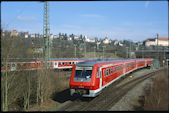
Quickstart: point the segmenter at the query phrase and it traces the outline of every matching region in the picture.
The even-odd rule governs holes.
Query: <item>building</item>
[[[118,45],[119,41],[117,40],[115,40],[113,41],[114,45]]]
[[[137,42],[136,45],[138,47],[144,44],[142,43],[144,42]]]
[[[105,37],[105,39],[103,41],[104,44],[109,44],[110,42],[108,39],[108,37]]]
[[[117,40],[114,40],[113,43],[115,45],[122,46],[124,45]]]
[[[69,42],[71,39],[72,41],[72,37],[68,37]]]
[[[52,40],[53,40],[54,36],[55,35],[51,34],[50,35],[49,39]]]
[[[95,42],[95,39],[90,39],[86,36],[84,36],[86,42]]]
[[[35,34],[31,34],[30,36],[31,38],[35,38]]]
[[[28,32],[25,32],[24,34],[24,38],[28,38],[29,36]]]
[[[169,38],[165,37],[161,37],[159,38],[158,39],[158,45],[161,46],[169,46]],[[156,40],[156,42],[157,42],[157,41]]]
[[[165,37],[159,37],[157,41],[157,38],[150,38],[144,41],[143,44],[148,47],[151,46],[157,46],[158,43],[158,46],[168,46],[169,42],[169,38]]]
[[[80,38],[76,35],[74,35],[74,39],[77,40]]]
[[[2,36],[5,36],[5,34],[6,33],[2,32]]]
[[[18,34],[17,30],[13,30],[10,34],[10,36],[18,36],[19,32]]]
[[[58,38],[58,36],[56,35],[54,35],[53,38]]]
[[[35,38],[40,38],[40,35],[39,34],[35,34]]]

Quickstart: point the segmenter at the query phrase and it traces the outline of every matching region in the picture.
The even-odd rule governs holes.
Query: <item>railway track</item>
[[[112,84],[108,87],[103,89],[102,93],[98,96],[97,97],[92,99],[93,98],[81,98],[73,99],[75,100],[69,102],[69,105],[66,105],[66,107],[58,109],[57,111],[106,111],[108,110],[114,105],[129,91],[137,85],[143,81],[155,75],[155,73],[157,73],[164,70],[164,68],[160,68],[162,69],[155,70],[144,75],[131,80],[123,84],[119,85],[119,82],[116,82]],[[125,77],[124,79],[120,80],[120,82],[125,80],[127,78]]]

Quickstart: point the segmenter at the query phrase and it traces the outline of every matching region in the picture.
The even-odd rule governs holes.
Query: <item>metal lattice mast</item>
[[[43,51],[44,55],[45,63],[47,66],[47,61],[49,60],[51,52],[50,54],[50,42],[49,38],[50,34],[49,21],[49,7],[48,9],[49,3],[46,1],[44,4],[44,13],[43,17],[44,15],[43,20],[43,31],[44,45],[44,53]]]

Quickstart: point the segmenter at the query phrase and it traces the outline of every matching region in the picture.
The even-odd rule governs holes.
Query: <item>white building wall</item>
[[[102,42],[105,44],[108,44],[109,42],[110,41],[106,39]]]
[[[150,46],[154,45],[155,46],[156,45],[155,41],[147,41],[145,44],[145,46]]]
[[[158,42],[159,46],[168,46],[168,40],[159,40]]]

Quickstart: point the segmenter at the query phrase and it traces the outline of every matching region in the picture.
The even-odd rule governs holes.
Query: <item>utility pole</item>
[[[128,58],[128,47],[126,47],[126,58]]]
[[[75,59],[76,57],[76,46],[78,45],[74,44],[75,50],[75,54],[74,52],[75,55]]]
[[[84,56],[86,59],[86,43],[84,39]]]
[[[94,59],[96,56],[96,47],[94,45]]]
[[[163,47],[163,53],[164,51],[163,58],[164,56],[163,60],[164,58],[163,62],[164,64],[163,65],[165,66],[165,60],[166,62],[165,53],[165,47]]]
[[[158,40],[158,36],[159,36],[157,32],[157,58],[159,61],[159,53]]]
[[[130,50],[129,55],[130,59],[131,57],[131,40],[129,40],[130,42],[130,49],[129,52]]]
[[[166,59],[165,52],[165,47],[163,47],[164,53],[164,59]]]
[[[142,58],[144,58],[144,48],[142,46]]]
[[[44,44],[44,48],[43,52],[44,54],[45,64],[47,67],[47,62],[49,59],[51,54],[50,49],[50,44],[51,46],[49,38],[50,34],[49,21],[49,7],[48,9],[49,3],[46,1],[44,4],[44,13],[43,17],[44,15],[43,20],[43,34]]]
[[[104,54],[105,49],[104,48],[107,46],[101,46],[103,47],[103,60],[104,58],[105,52]]]

